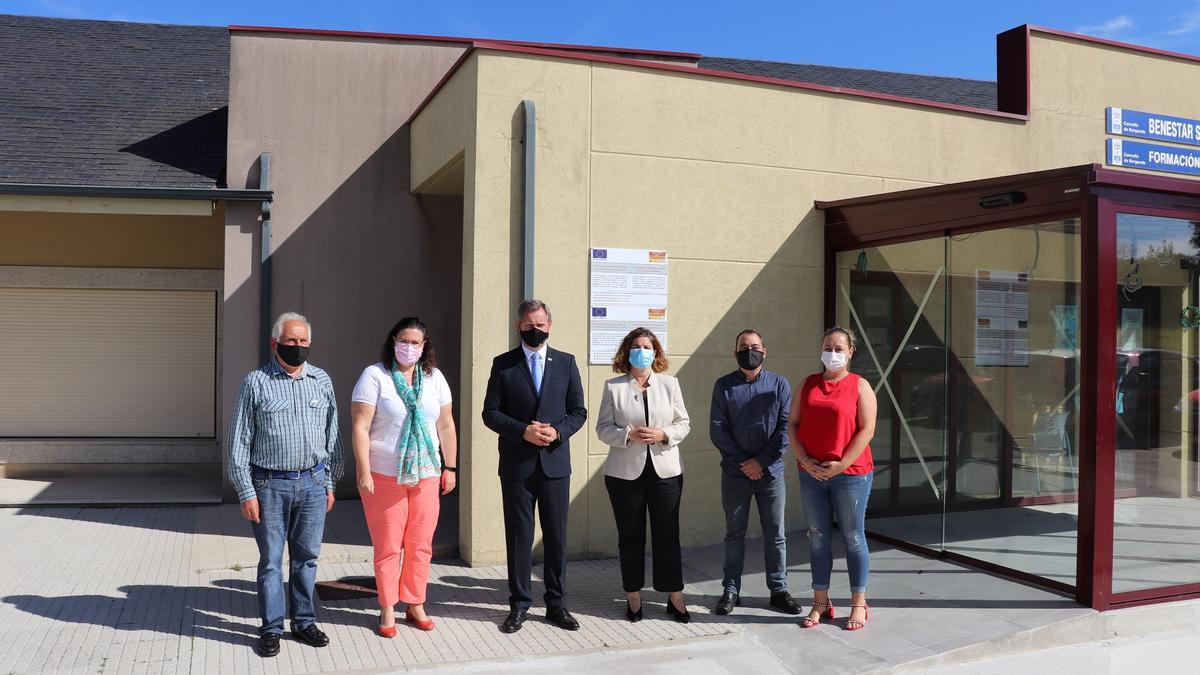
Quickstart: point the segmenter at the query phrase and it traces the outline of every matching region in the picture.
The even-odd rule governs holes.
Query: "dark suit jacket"
[[[532,476],[540,460],[545,476],[553,478],[569,476],[571,471],[569,438],[583,426],[588,415],[579,371],[573,355],[547,347],[541,395],[537,396],[523,348],[519,347],[494,358],[481,415],[485,425],[499,435],[499,476],[506,480],[522,480]],[[523,435],[528,424],[535,420],[551,424],[557,430],[559,438],[546,447],[536,446],[524,440]]]

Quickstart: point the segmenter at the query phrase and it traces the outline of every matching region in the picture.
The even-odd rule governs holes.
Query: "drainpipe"
[[[271,201],[262,201],[260,208],[261,221],[260,232],[260,336],[259,340],[260,354],[260,363],[267,363],[271,357],[268,341],[270,335],[272,318],[271,307],[272,276],[271,271]],[[270,173],[271,153],[265,152],[260,154],[259,190],[270,190]]]
[[[527,299],[536,297],[534,291],[535,241],[535,162],[536,140],[536,115],[534,102],[530,100],[522,100],[524,123],[523,198],[522,206],[523,224],[523,298]]]

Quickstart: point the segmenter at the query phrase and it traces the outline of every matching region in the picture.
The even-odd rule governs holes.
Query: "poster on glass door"
[[[975,360],[977,366],[1029,366],[1029,282],[1027,273],[978,269],[976,275],[976,325]]]

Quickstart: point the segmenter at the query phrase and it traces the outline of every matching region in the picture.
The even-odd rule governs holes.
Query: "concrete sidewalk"
[[[661,594],[645,592],[646,620],[634,625],[623,620],[624,605],[616,560],[571,561],[568,568],[569,605],[582,629],[571,634],[546,624],[538,607],[522,632],[505,636],[496,628],[508,610],[504,567],[470,568],[449,562],[435,563],[429,589],[429,611],[439,625],[431,634],[402,627],[396,639],[384,640],[372,633],[378,610],[373,598],[322,603],[321,624],[333,641],[328,649],[316,649],[285,639],[280,657],[262,660],[254,652],[257,621],[254,586],[257,553],[249,528],[233,505],[126,508],[37,507],[0,510],[0,570],[0,672],[152,673],[165,672],[275,673],[392,670],[431,667],[470,671],[563,668],[592,671],[626,667],[676,669],[683,660],[692,669],[770,673],[822,669],[837,672],[862,672],[920,663],[954,663],[946,655],[1099,615],[1062,596],[953,565],[873,544],[870,623],[865,631],[843,631],[848,595],[844,565],[835,569],[833,596],[840,612],[836,623],[802,631],[796,618],[766,609],[760,542],[749,542],[744,589],[745,605],[726,618],[709,613],[720,591],[721,547],[685,550],[685,576],[693,623],[684,626],[667,620]],[[372,574],[371,551],[358,502],[340,502],[329,520],[319,577],[329,579]],[[803,598],[808,577],[806,546],[795,537],[789,555],[792,588]]]

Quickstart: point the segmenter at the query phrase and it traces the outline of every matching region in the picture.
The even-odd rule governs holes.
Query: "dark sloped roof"
[[[997,109],[997,94],[995,82],[946,77],[802,64],[715,57],[702,57],[697,64],[700,68],[836,87],[853,89],[993,110]]]
[[[224,183],[227,120],[229,36],[226,28],[55,19],[0,14],[0,182],[191,188],[214,188]]]

